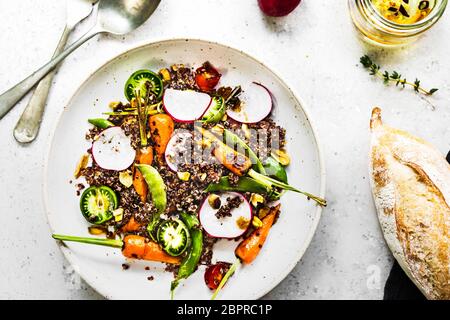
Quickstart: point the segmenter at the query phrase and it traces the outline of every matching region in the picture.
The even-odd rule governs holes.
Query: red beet
[[[298,6],[301,1],[302,0],[258,0],[258,3],[260,8],[266,15],[274,17],[279,17],[287,15],[291,12]]]

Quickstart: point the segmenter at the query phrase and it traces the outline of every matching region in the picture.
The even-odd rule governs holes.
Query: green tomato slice
[[[99,225],[113,218],[113,211],[118,207],[118,201],[116,193],[110,188],[106,186],[102,186],[98,187],[94,186],[91,186],[84,191],[80,199],[80,208],[83,215],[85,219],[89,222],[93,224]]]
[[[179,219],[174,219],[162,222],[158,229],[158,242],[161,246],[165,252],[172,256],[178,256],[182,254],[189,246],[191,240],[189,231],[185,224]]]
[[[223,98],[219,96],[215,96],[217,97],[213,97],[212,103],[211,105],[206,112],[202,119],[203,123],[217,123],[222,119],[225,114],[226,110],[226,107],[225,102]]]
[[[124,92],[126,99],[130,102],[135,96],[135,90],[139,89],[143,98],[147,95],[147,86],[150,90],[150,91],[156,95],[158,99],[162,97],[164,87],[161,78],[155,73],[149,70],[142,69],[135,72],[130,76],[125,85]],[[146,85],[148,82],[148,86]]]

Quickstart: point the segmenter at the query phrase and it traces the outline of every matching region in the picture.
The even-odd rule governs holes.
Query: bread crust
[[[379,221],[387,243],[398,262],[409,277],[428,299],[450,299],[450,166],[440,152],[426,142],[403,131],[384,125],[381,120],[381,109],[373,108],[370,126],[372,132],[370,157],[370,179],[375,203],[377,208]]]

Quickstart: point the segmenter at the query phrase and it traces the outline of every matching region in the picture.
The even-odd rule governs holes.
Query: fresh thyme
[[[424,89],[420,84],[420,80],[416,78],[414,82],[409,82],[406,78],[402,78],[402,75],[395,71],[391,72],[385,71],[380,71],[380,66],[373,62],[371,58],[367,55],[365,55],[360,58],[360,62],[365,68],[369,70],[370,74],[378,77],[382,78],[385,84],[390,84],[388,83],[393,82],[397,86],[401,85],[404,89],[408,85],[413,87],[414,91],[427,95],[431,95],[439,90],[437,88],[433,88],[429,90]]]

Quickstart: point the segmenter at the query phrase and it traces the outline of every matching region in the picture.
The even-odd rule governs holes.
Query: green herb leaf
[[[388,84],[390,79],[390,76],[388,71],[385,71],[383,74],[383,76],[385,84]]]
[[[439,90],[436,88],[432,88],[429,92],[430,96],[431,95],[437,91]]]
[[[371,58],[367,55],[365,55],[360,58],[360,63],[366,68],[370,68],[372,65],[373,64]]]
[[[414,83],[414,90],[417,92],[419,92],[420,85],[420,81],[416,78],[415,82]]]
[[[393,71],[391,75],[391,79],[396,80],[401,79],[401,76],[397,71]]]

